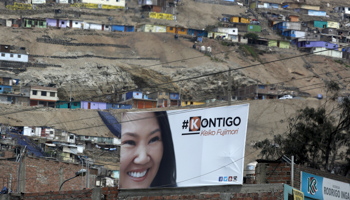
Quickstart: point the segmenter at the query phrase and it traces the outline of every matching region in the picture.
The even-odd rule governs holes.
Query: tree
[[[247,33],[243,36],[247,38],[248,38],[248,42],[250,40],[253,45],[259,38],[259,36],[257,34],[253,33]]]
[[[313,168],[322,169],[330,172],[334,171],[345,176],[350,173],[350,150],[349,146],[350,132],[350,100],[346,97],[338,107],[339,108],[332,110],[328,114],[324,106],[316,109],[307,107],[298,111],[297,115],[288,119],[287,131],[283,134],[276,135],[272,140],[266,139],[255,144],[255,148],[261,149],[261,156],[269,159],[273,158],[277,159],[283,155],[290,156],[294,155],[296,163],[302,164]]]

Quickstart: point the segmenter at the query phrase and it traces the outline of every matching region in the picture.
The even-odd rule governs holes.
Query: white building
[[[57,94],[57,88],[47,87],[37,86],[33,86],[31,87],[30,98],[30,106],[36,106],[40,105],[46,107],[56,107],[56,102],[59,100]]]
[[[219,28],[215,28],[214,31],[215,32],[221,33],[225,33],[229,35],[238,35],[238,28],[232,28],[218,27]]]
[[[10,53],[6,52],[0,52],[1,53],[0,58],[0,60],[6,61],[23,62],[28,62],[29,58],[29,56],[25,54]]]
[[[46,0],[32,0],[32,4],[45,4],[46,2]]]
[[[83,25],[83,29],[98,30],[102,30],[103,25],[101,24],[86,22],[84,22]]]
[[[41,135],[41,127],[32,127],[24,126],[23,131],[23,135],[27,136],[36,137],[40,137]]]
[[[343,52],[341,51],[339,51],[327,49],[323,47],[316,47],[315,49],[314,47],[313,53],[317,55],[321,55],[330,57],[337,58],[341,59],[343,54]]]
[[[85,22],[82,21],[72,20],[71,24],[72,26],[72,28],[76,28],[83,29],[83,23]]]
[[[125,0],[82,0],[82,3],[100,4],[102,5],[117,6],[125,7]]]

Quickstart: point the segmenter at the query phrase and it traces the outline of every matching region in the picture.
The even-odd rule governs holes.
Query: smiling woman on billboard
[[[121,137],[120,180],[119,184],[120,188],[137,188],[160,187],[176,187],[176,168],[174,150],[168,118],[166,112],[135,112],[133,113],[125,113],[123,116],[122,132]]]

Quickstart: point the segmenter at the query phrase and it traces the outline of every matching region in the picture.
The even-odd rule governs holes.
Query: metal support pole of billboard
[[[291,186],[294,187],[294,156],[291,156]]]
[[[291,156],[291,159],[284,155],[282,156],[282,160],[286,162],[291,165],[291,186],[294,187],[294,156]]]
[[[228,92],[227,94],[228,98],[227,96],[228,100],[228,105],[231,105],[232,94],[231,93],[232,86],[230,85],[232,85],[231,74],[231,69],[229,66],[228,75]]]

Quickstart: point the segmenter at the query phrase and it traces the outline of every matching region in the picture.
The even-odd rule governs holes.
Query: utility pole
[[[256,88],[256,100],[260,99],[259,98],[258,93],[258,81],[257,79]]]
[[[10,172],[10,178],[8,187],[10,188],[8,189],[10,193],[12,185],[12,174]]]
[[[89,160],[85,159],[87,172],[85,180],[86,184],[85,183],[85,188],[88,188],[88,170],[89,172],[88,165],[88,161]]]
[[[180,87],[179,94],[179,99],[180,103],[179,101],[180,105],[179,104],[180,108],[182,105],[181,100],[182,102],[181,93],[181,89]]]
[[[72,109],[71,98],[72,100],[72,74],[70,77],[70,99],[69,99],[70,101],[69,106],[70,104],[70,109]]]
[[[231,95],[232,85],[231,87],[232,83],[231,76],[231,70],[229,66],[228,75],[228,94],[227,92],[228,98],[228,105],[231,105],[232,93]]]

